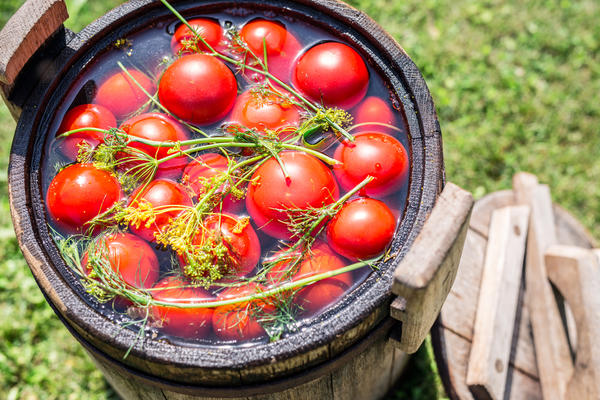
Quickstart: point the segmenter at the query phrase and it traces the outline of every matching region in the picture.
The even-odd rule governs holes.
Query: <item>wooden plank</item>
[[[473,330],[480,289],[480,284],[487,240],[478,233],[469,229],[455,282],[441,311],[440,323],[444,328],[449,329],[470,341],[473,335]],[[511,355],[510,361],[513,365],[531,376],[537,376],[537,369],[535,355],[533,348],[529,319],[526,308],[522,308],[519,315],[517,315],[518,331],[513,342],[514,348]],[[524,296],[524,287],[521,287],[519,295],[521,300]]]
[[[487,239],[490,224],[491,216],[494,210],[516,204],[512,190],[503,190],[484,196],[475,203],[470,221],[470,228],[476,231]]]
[[[403,322],[400,349],[408,353],[413,353],[418,349],[437,317],[455,278],[466,234],[473,201],[471,194],[449,182],[439,197],[434,208],[408,253],[399,264],[394,273],[393,292],[406,300],[404,308],[391,307],[391,316]]]
[[[19,72],[30,58],[40,47],[63,23],[69,17],[64,0],[27,0],[9,20],[0,32],[0,82],[6,85],[12,85]]]
[[[466,383],[467,366],[471,344],[470,341],[455,334],[449,330],[445,329],[442,333],[440,340],[444,347],[442,350],[447,360],[442,367],[444,371],[440,370],[441,373],[448,376],[450,385],[448,394],[451,399],[470,400],[476,399],[470,391]],[[525,374],[519,370],[509,366],[508,370],[507,385],[504,396],[504,400],[542,400],[539,382],[527,374]]]
[[[511,345],[520,290],[529,215],[529,206],[511,206],[498,209],[492,214],[478,305],[478,311],[475,320],[474,332],[467,372],[467,384],[477,399],[503,399],[511,349]]]
[[[596,254],[590,250],[572,246],[559,245],[549,248],[545,256],[545,260],[549,277],[569,304],[574,316],[578,337],[574,372],[568,383],[565,399],[600,399],[600,343],[597,339],[600,335],[600,262]]]
[[[534,175],[526,173],[517,173],[513,179],[513,187],[517,203],[529,205],[531,209],[531,213],[527,245],[527,252],[525,274],[527,293],[526,301],[531,321],[539,375],[542,386],[542,391],[545,399],[562,399],[566,389],[567,382],[573,371],[567,338],[562,322],[557,303],[548,280],[544,259],[544,253],[548,247],[557,243],[557,237],[549,188],[544,185],[539,185],[537,179]]]

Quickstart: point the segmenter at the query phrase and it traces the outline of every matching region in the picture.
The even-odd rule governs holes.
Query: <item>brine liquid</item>
[[[168,62],[174,58],[170,45],[171,38],[175,29],[180,23],[174,16],[170,21],[157,23],[120,41],[106,50],[84,68],[79,78],[72,86],[55,115],[46,141],[42,175],[43,194],[47,192],[50,182],[60,169],[73,161],[67,160],[57,148],[58,144],[54,137],[66,112],[77,105],[91,103],[99,83],[108,76],[119,71],[118,61],[122,62],[125,67],[139,69],[158,82],[158,78]],[[280,21],[299,40],[303,47],[304,51],[321,42],[334,41],[340,42],[340,39],[321,29],[308,25],[302,21],[287,17],[283,18],[270,12],[243,10],[238,8],[234,10],[225,10],[221,13],[200,15],[186,15],[187,20],[197,17],[207,17],[218,21],[224,29],[233,25],[240,28],[247,22],[257,18]],[[369,70],[370,80],[367,96],[379,97],[392,107],[395,119],[395,125],[401,132],[388,133],[393,135],[410,151],[405,120],[401,111],[396,109],[399,103],[394,95],[388,88],[382,77],[365,58],[365,54],[361,54]],[[382,199],[394,212],[399,222],[405,209],[408,187],[408,182],[403,187],[392,195]],[[172,273],[173,251],[154,246],[157,255],[161,263],[161,276]],[[259,237],[263,258],[268,252],[277,248],[278,241],[253,226]],[[175,341],[183,340],[204,343],[225,344],[214,336],[194,339],[182,339],[159,333],[164,339]],[[372,272],[370,268],[364,267],[353,272],[354,283],[349,292],[362,282]],[[201,130],[216,135],[223,135],[217,129],[228,120],[226,119],[209,126],[203,126]],[[238,93],[244,92],[252,83],[243,78],[240,74],[236,74],[239,89]],[[300,316],[294,326],[299,327],[305,322]],[[331,156],[337,144],[335,144],[325,152]],[[239,215],[247,215],[245,208]],[[268,341],[266,334],[260,341]],[[119,316],[120,321],[128,318]],[[124,122],[119,119],[118,124]],[[109,308],[113,306],[103,305]]]

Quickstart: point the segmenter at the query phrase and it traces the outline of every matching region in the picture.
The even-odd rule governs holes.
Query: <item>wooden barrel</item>
[[[444,187],[444,175],[441,134],[431,96],[418,69],[398,44],[366,15],[336,0],[244,0],[240,1],[216,0],[202,2],[172,1],[183,15],[199,15],[229,8],[279,12],[326,29],[356,47],[385,78],[407,121],[411,158],[410,181],[407,206],[391,246],[394,257],[387,261],[360,286],[324,312],[275,342],[236,347],[214,346],[155,339],[150,333],[140,340],[135,329],[122,328],[113,310],[101,306],[81,287],[77,278],[65,264],[50,236],[42,194],[40,169],[42,152],[54,113],[81,69],[110,44],[152,23],[173,19],[168,10],[158,1],[134,0],[111,11],[77,34],[64,29],[66,11],[62,0],[28,0],[0,34],[0,87],[10,109],[19,119],[11,152],[9,183],[11,211],[19,244],[40,288],[64,324],[85,348],[113,386],[125,398],[185,399],[194,396],[209,398],[378,398],[385,394],[406,362],[405,351],[416,351],[434,320],[454,278],[472,201],[469,194],[450,184],[439,210],[427,230],[423,227]],[[394,301],[395,316],[402,324],[390,318],[393,281],[395,294],[403,296]],[[392,332],[401,350],[391,347],[388,338]],[[419,253],[407,256],[412,247]]]

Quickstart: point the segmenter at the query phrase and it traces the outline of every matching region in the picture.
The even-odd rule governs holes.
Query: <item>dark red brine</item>
[[[167,341],[185,340],[225,345],[272,340],[302,328],[303,321],[317,316],[356,288],[385,256],[406,206],[410,160],[406,123],[396,95],[362,52],[329,33],[304,22],[257,11],[225,12],[216,14],[187,16],[188,26],[176,18],[156,24],[114,43],[84,69],[56,113],[43,160],[43,191],[49,223],[62,256],[78,278],[81,293],[91,304],[116,310],[122,322],[140,321],[127,327],[152,331]]]

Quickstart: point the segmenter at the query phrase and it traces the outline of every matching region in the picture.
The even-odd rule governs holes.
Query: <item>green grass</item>
[[[471,191],[478,197],[493,191],[510,187],[512,174],[521,170],[532,171],[551,186],[554,200],[567,208],[586,225],[596,237],[600,237],[600,185],[600,164],[596,159],[600,153],[600,103],[597,99],[600,88],[600,4],[595,0],[529,1],[503,0],[476,2],[465,0],[352,0],[351,4],[367,12],[398,40],[423,73],[435,100],[444,137],[444,152],[448,179]],[[53,314],[36,286],[11,233],[5,171],[0,176],[0,319],[0,398],[19,399],[103,399],[116,397],[101,376]],[[435,399],[443,396],[430,349],[427,345],[414,358],[401,382],[390,395],[389,399]],[[67,25],[76,31],[119,2],[115,0],[96,1],[70,0],[68,6],[72,16]],[[6,171],[14,124],[3,104],[0,108],[0,147],[5,153],[0,159],[0,170]],[[21,1],[3,0],[0,4],[0,26],[4,23]]]

